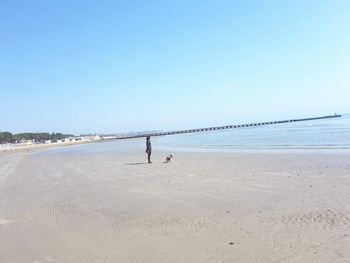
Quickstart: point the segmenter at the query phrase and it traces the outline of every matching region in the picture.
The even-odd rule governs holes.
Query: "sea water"
[[[166,136],[156,140],[153,144],[163,149],[213,151],[250,150],[305,149],[350,149],[350,114],[343,114],[341,117],[308,121],[287,123],[261,126],[222,130],[207,132],[186,134],[182,135]]]
[[[194,133],[156,137],[151,138],[154,152],[161,151],[172,153],[176,151],[203,152],[271,151],[284,150],[329,150],[350,151],[350,114],[343,114],[340,118],[336,118],[315,120],[311,121],[297,122],[250,127]],[[50,148],[37,154],[46,154],[50,153],[57,154],[91,153],[126,154],[132,152],[140,152],[144,153],[145,147],[145,138],[133,139],[119,140],[64,147]]]

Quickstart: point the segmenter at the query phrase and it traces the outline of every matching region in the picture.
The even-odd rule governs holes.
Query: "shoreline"
[[[321,147],[317,148],[313,147],[282,147],[276,148],[248,147],[244,148],[224,147],[176,147],[161,146],[157,149],[160,151],[167,151],[172,150],[175,152],[201,153],[228,153],[226,154],[235,153],[262,153],[260,154],[267,153],[331,153],[343,153],[347,154],[350,153],[350,147],[333,147],[335,148],[327,147]]]

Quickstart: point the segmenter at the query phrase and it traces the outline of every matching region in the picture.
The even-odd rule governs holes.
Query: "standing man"
[[[148,156],[148,163],[151,163],[151,159],[150,161],[152,151],[152,147],[150,139],[150,136],[147,136],[146,139],[146,152]]]

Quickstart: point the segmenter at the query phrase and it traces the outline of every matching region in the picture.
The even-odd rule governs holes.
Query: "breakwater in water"
[[[161,136],[174,135],[192,133],[210,131],[214,131],[228,129],[232,129],[248,127],[261,126],[288,123],[307,121],[318,120],[322,119],[337,118],[341,117],[341,115],[337,114],[333,114],[335,115],[330,115],[318,117],[303,118],[297,119],[293,119],[274,121],[263,122],[244,124],[229,125],[201,128],[191,129],[172,131],[163,132],[147,133],[129,136],[104,138],[102,137],[104,140],[113,139],[123,139],[140,138],[148,136]]]

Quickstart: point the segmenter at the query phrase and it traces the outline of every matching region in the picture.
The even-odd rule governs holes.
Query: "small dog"
[[[173,155],[168,155],[165,160],[167,162],[171,162],[173,158]]]

